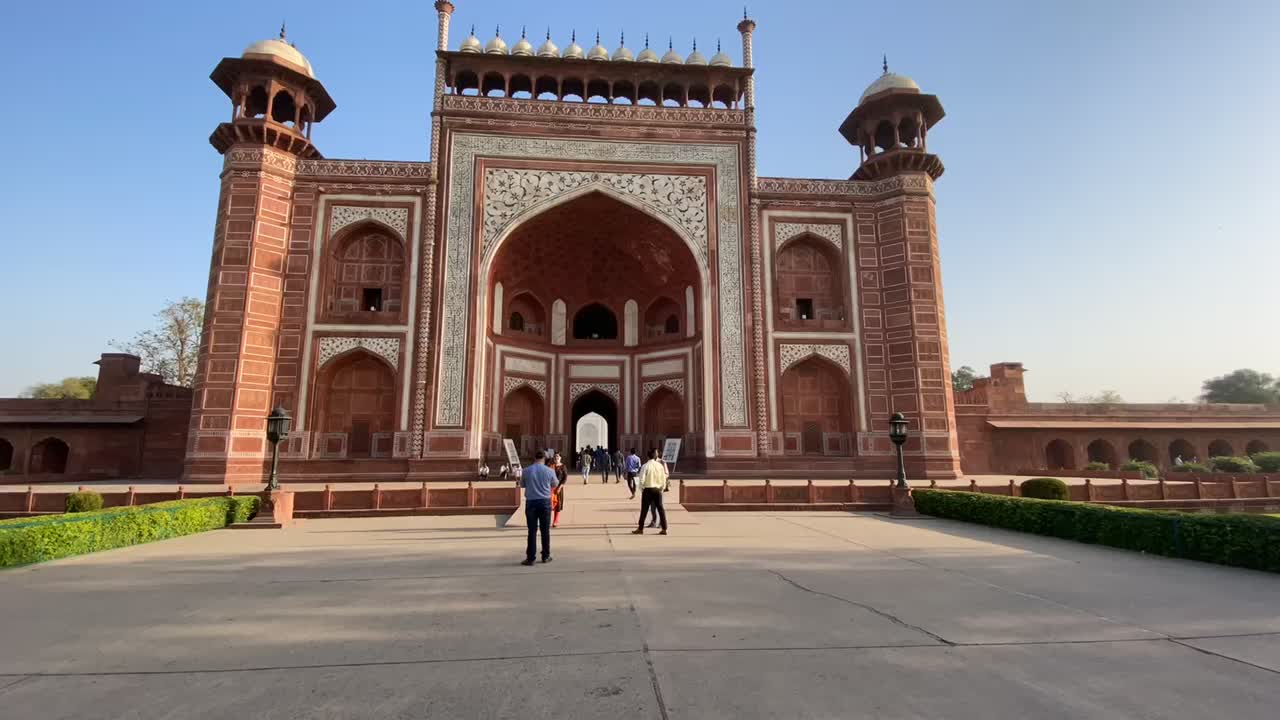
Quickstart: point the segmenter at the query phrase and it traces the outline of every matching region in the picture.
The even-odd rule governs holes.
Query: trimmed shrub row
[[[1140,471],[1145,478],[1154,479],[1159,478],[1159,469],[1151,462],[1134,459],[1131,459],[1120,466],[1120,470],[1129,471]]]
[[[21,518],[0,522],[0,567],[12,567],[181,536],[224,527],[233,522],[246,522],[257,512],[260,500],[256,495],[179,500],[145,505],[31,518]]]
[[[1032,478],[1022,482],[1019,487],[1022,496],[1050,500],[1070,500],[1069,489],[1065,482],[1056,478]]]
[[[1123,508],[1093,504],[1001,496],[932,489],[913,490],[917,510],[925,514],[1007,529],[1168,556],[1280,573],[1280,520],[1263,516],[1236,514],[1211,515]]]

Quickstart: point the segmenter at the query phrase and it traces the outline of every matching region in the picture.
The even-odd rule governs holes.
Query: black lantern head
[[[897,445],[902,445],[907,438],[907,418],[900,412],[894,414],[890,420],[890,439]]]
[[[291,424],[291,418],[287,411],[282,407],[276,407],[267,418],[267,438],[273,445],[286,438],[287,438]]]

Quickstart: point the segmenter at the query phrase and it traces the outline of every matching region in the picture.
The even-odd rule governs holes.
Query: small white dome
[[[513,56],[533,56],[534,52],[534,48],[526,37],[523,28],[520,40],[510,49]]]
[[[587,59],[593,61],[606,61],[610,59],[609,51],[600,42],[599,34],[597,31],[596,38],[596,45],[587,53]]]
[[[859,105],[876,94],[890,90],[903,90],[919,92],[920,88],[914,80],[907,76],[886,71],[866,89],[859,100]]]
[[[538,57],[556,58],[560,56],[560,49],[552,42],[549,29],[544,43],[539,48],[537,53]]]
[[[309,77],[315,78],[311,65],[304,55],[284,39],[284,34],[282,28],[281,37],[264,40],[256,42],[247,47],[242,54],[242,59],[252,55],[275,57],[299,68]]]
[[[485,54],[497,54],[504,55],[508,54],[508,46],[502,39],[497,31],[495,31],[495,36],[485,45]]]
[[[684,60],[679,54],[675,52],[670,42],[669,43],[669,50],[661,57],[661,63],[666,64],[683,64]]]
[[[685,64],[690,65],[699,65],[704,66],[708,64],[706,58],[701,52],[697,50],[696,39],[693,45],[693,49],[689,56],[685,60]]]
[[[463,40],[459,47],[459,52],[473,54],[479,54],[483,53],[483,45],[479,39],[475,36],[474,26],[472,26],[470,34],[467,38]]]
[[[625,37],[620,39],[620,45],[614,52],[612,58],[615,61],[627,62],[634,61],[634,55],[631,50],[625,46]]]
[[[576,31],[571,37],[571,43],[564,51],[562,56],[566,59],[573,59],[580,60],[585,59],[585,53],[582,47],[576,43]]]
[[[646,63],[659,63],[659,55],[649,47],[647,45],[638,55],[636,59],[637,62]]]
[[[713,67],[732,67],[732,61],[730,57],[721,50],[719,41],[717,43],[717,52],[711,59],[709,64]]]

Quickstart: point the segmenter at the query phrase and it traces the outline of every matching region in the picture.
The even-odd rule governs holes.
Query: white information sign
[[[681,449],[682,439],[678,438],[667,438],[664,442],[661,459],[667,464],[669,472],[674,470]]]
[[[512,473],[520,466],[520,458],[513,441],[508,438],[503,438],[503,444]]]

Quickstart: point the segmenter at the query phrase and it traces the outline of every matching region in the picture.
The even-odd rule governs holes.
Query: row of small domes
[[[585,50],[576,43],[576,31],[572,36],[570,45],[562,51],[551,41],[549,31],[543,44],[535,51],[523,32],[519,41],[510,49],[502,39],[499,32],[485,45],[475,35],[473,26],[470,36],[461,43],[459,52],[471,54],[488,54],[601,61],[639,62],[673,64],[699,65],[717,67],[732,67],[732,59],[717,47],[717,51],[709,61],[698,49],[695,41],[692,53],[686,58],[675,52],[670,43],[668,51],[660,58],[648,45],[647,36],[645,48],[637,55],[625,46],[624,39],[618,48],[611,53],[601,43],[597,32],[596,45],[589,50]]]

